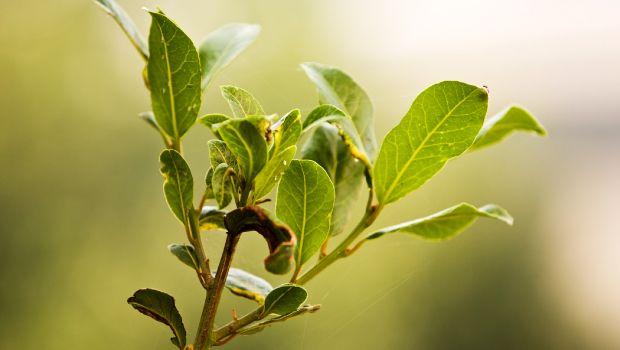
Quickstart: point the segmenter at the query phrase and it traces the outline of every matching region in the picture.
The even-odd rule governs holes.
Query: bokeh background
[[[150,23],[141,6],[160,6],[198,42],[210,31],[230,21],[260,23],[264,30],[255,44],[222,73],[208,93],[204,112],[227,112],[216,85],[231,83],[253,91],[269,112],[283,113],[297,106],[307,113],[316,103],[316,93],[297,65],[308,60],[340,66],[365,87],[375,106],[376,128],[381,139],[402,117],[417,94],[428,85],[448,79],[490,86],[490,113],[495,113],[514,101],[526,106],[547,126],[550,136],[546,139],[520,134],[495,147],[456,159],[420,190],[388,208],[375,227],[426,215],[464,200],[479,204],[494,202],[506,206],[517,219],[513,228],[484,219],[454,240],[439,245],[397,235],[372,242],[354,256],[339,263],[308,285],[312,302],[324,305],[321,312],[273,327],[256,336],[235,338],[229,349],[620,349],[620,126],[620,2],[613,0],[568,1],[552,0],[475,0],[471,1],[239,0],[120,0],[145,34]],[[0,349],[168,349],[168,330],[133,311],[124,301],[136,288],[153,287],[173,294],[191,334],[199,316],[203,296],[193,274],[166,252],[168,243],[184,241],[184,234],[164,203],[158,169],[159,137],[135,116],[150,107],[141,79],[142,62],[115,23],[91,2],[74,0],[0,2],[0,233]],[[267,251],[258,234],[244,237],[233,264],[278,283],[284,280],[268,275],[260,264]],[[212,136],[198,126],[188,135],[186,151],[197,179],[207,168],[206,140]],[[234,304],[240,313],[252,309],[252,303],[225,294],[218,323],[226,322]],[[223,241],[220,233],[207,234],[208,253],[216,255]]]

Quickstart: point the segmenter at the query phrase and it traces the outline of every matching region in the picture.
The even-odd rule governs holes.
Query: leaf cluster
[[[152,21],[147,41],[143,40],[131,20],[114,0],[95,0],[119,24],[146,63],[143,75],[151,100],[151,110],[140,116],[162,136],[164,149],[160,155],[164,197],[172,213],[181,223],[188,242],[171,244],[167,248],[176,258],[195,272],[207,296],[194,343],[188,344],[182,319],[171,296],[152,289],[140,289],[127,301],[137,310],[170,327],[173,332],[172,343],[180,349],[202,349],[225,344],[236,336],[256,333],[275,323],[318,310],[320,306],[307,304],[308,294],[303,285],[333,263],[354,253],[367,242],[399,232],[431,241],[445,240],[458,234],[482,217],[495,219],[510,225],[514,221],[506,210],[495,204],[479,206],[463,203],[433,214],[363,234],[373,223],[386,206],[406,196],[426,183],[453,158],[497,143],[516,130],[546,135],[546,131],[530,113],[514,105],[487,119],[488,93],[487,88],[456,81],[444,81],[430,86],[417,96],[404,116],[379,145],[374,132],[374,113],[370,98],[359,84],[341,69],[317,63],[303,63],[301,67],[318,92],[318,105],[305,116],[295,107],[282,116],[268,112],[250,92],[237,86],[221,86],[221,94],[230,107],[230,114],[210,113],[199,116],[205,91],[215,75],[253,42],[260,31],[259,25],[232,24],[213,31],[198,47],[162,10],[148,11]],[[275,288],[264,279],[231,266],[237,241],[248,231],[258,232],[267,242],[268,254],[264,261],[265,270],[275,274],[291,274],[290,282]],[[182,138],[196,124],[209,128],[214,138],[206,142],[205,153],[211,165],[197,190],[190,166],[183,157]],[[213,327],[222,288],[257,303],[256,310],[219,328]],[[203,236],[210,231],[221,231],[227,238],[217,270],[212,272],[203,245]],[[345,233],[352,215],[351,204],[357,200],[363,189],[368,194],[366,207],[354,229],[347,233],[331,251],[327,244],[334,236]],[[265,204],[275,199],[275,214]]]

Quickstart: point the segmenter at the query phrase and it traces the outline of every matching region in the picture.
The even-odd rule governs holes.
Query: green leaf
[[[200,123],[208,127],[211,131],[217,137],[219,137],[219,135],[215,129],[215,125],[221,123],[222,123],[232,118],[223,114],[207,114],[207,115],[200,117],[198,120]]]
[[[215,168],[220,164],[225,163],[232,167],[235,172],[239,172],[239,167],[235,157],[227,146],[225,142],[221,140],[209,140],[208,143],[210,158],[211,166]]]
[[[276,215],[294,231],[298,239],[295,255],[296,264],[299,268],[318,251],[329,235],[330,229],[330,221],[334,203],[334,187],[328,175],[322,167],[313,161],[309,160],[293,160],[283,176],[278,188],[276,207]]]
[[[361,139],[350,117],[333,105],[324,104],[314,109],[307,117],[303,124],[303,130],[306,131],[313,128],[322,123],[328,123],[333,125],[338,129],[338,133],[348,150],[351,156],[361,161],[370,169],[371,165],[365,150]]]
[[[337,153],[337,145],[339,141],[338,131],[334,126],[323,123],[313,130],[307,130],[312,132],[312,134],[304,145],[301,152],[301,158],[315,161],[318,164],[326,171],[332,180],[334,180],[336,175],[337,163],[338,158]]]
[[[193,180],[190,168],[182,157],[177,151],[168,149],[162,152],[160,156],[161,172],[164,178],[164,183],[163,187],[166,200],[171,210],[180,221],[185,224],[188,221],[186,217],[188,212],[193,206]]]
[[[471,146],[483,123],[488,103],[488,95],[485,89],[453,81],[447,81],[433,85],[422,92],[415,100],[410,109],[400,123],[388,133],[383,143],[374,168],[374,183],[379,204],[384,205],[396,201],[422,185],[443,167],[448,160],[461,154]]]
[[[259,25],[239,23],[232,23],[223,26],[212,32],[207,36],[200,46],[199,51],[202,68],[202,87],[205,88],[211,81],[216,73],[225,67],[254,41],[260,32],[261,29]]]
[[[273,157],[287,149],[291,146],[295,145],[301,135],[301,112],[296,108],[288,113],[272,126],[274,130],[273,137],[273,145],[270,151],[270,156]]]
[[[266,139],[270,139],[271,127],[271,123],[270,119],[266,116],[262,115],[249,115],[244,118],[244,120],[248,121],[254,125],[261,135],[263,135]]]
[[[321,103],[333,105],[345,112],[351,117],[362,140],[364,148],[371,160],[375,157],[377,146],[373,122],[373,109],[371,101],[366,93],[352,78],[342,71],[336,68],[316,63],[304,63],[301,66],[309,78],[315,85],[318,89]]]
[[[335,200],[330,229],[332,235],[340,234],[344,229],[348,221],[349,215],[351,211],[351,203],[355,201],[358,195],[363,179],[364,166],[359,162],[352,158],[344,143],[340,141],[340,137],[336,128],[328,124],[323,123],[316,128],[308,142],[304,146],[302,153],[302,158],[313,160],[323,167],[327,171],[335,186]]]
[[[351,117],[361,140],[370,163],[374,160],[377,148],[373,125],[373,109],[369,97],[361,87],[347,74],[336,68],[316,63],[305,63],[302,67],[312,82],[317,86],[319,93],[319,99],[321,103],[334,105]],[[330,144],[324,144],[325,154],[321,156],[319,152],[307,153],[305,158],[315,160],[322,165],[321,158],[332,158],[335,153],[337,162],[333,171],[327,170],[334,184],[336,192],[335,206],[332,218],[331,235],[340,234],[348,221],[350,210],[350,203],[356,201],[361,186],[363,182],[364,166],[351,156],[348,148],[343,146],[343,142],[339,141]],[[314,132],[306,145],[305,149],[320,149],[322,144],[321,139],[325,139],[325,130]]]
[[[225,226],[224,221],[226,212],[219,210],[215,207],[211,206],[203,206],[199,218],[199,224],[201,230],[225,230]]]
[[[159,126],[173,139],[178,140],[186,133],[195,122],[201,103],[201,92],[200,81],[201,69],[198,54],[190,38],[168,18],[163,13],[151,12],[152,20],[149,38],[150,53],[147,66],[148,79],[150,84],[152,108]]]
[[[219,125],[217,129],[218,132],[230,150],[235,156],[244,177],[248,182],[252,181],[265,164],[267,159],[267,144],[264,137],[255,126],[250,121],[242,119],[232,119]]]
[[[229,165],[225,163],[221,163],[214,169],[212,181],[212,186],[214,194],[215,199],[220,209],[226,207],[230,203],[232,199],[231,188],[231,177],[233,170]]]
[[[469,150],[476,150],[499,142],[515,131],[533,132],[541,136],[547,136],[545,128],[526,110],[518,106],[512,106],[487,120],[478,134],[474,143]]]
[[[484,217],[496,219],[504,222],[509,225],[513,225],[513,219],[505,209],[493,204],[486,205],[479,208],[467,203],[462,203],[458,205],[441,211],[432,215],[407,222],[382,229],[368,236],[367,239],[375,239],[389,233],[400,232],[409,233],[428,240],[444,240],[453,237],[464,230],[476,221],[478,217]]]
[[[204,192],[205,199],[214,199],[215,197],[213,190],[212,182],[213,180],[213,175],[214,169],[210,167],[206,174],[205,179],[205,194]]]
[[[292,160],[296,152],[297,147],[293,145],[280,152],[279,152],[268,161],[263,169],[258,174],[255,179],[253,199],[255,202],[269,194],[272,189],[278,184],[282,175]]]
[[[144,60],[148,60],[149,55],[149,51],[144,40],[138,31],[135,24],[123,9],[115,0],[94,0],[94,2],[100,6],[104,11],[114,19],[128,37],[132,44],[144,59]]]
[[[284,315],[294,312],[306,301],[308,295],[306,290],[300,286],[292,284],[285,284],[276,288],[269,293],[266,298],[262,315],[267,315],[271,314]]]
[[[182,319],[176,307],[175,302],[173,297],[165,293],[151,289],[140,289],[133,294],[127,301],[131,306],[140,312],[156,320],[169,326],[175,337],[171,340],[182,349],[186,346],[186,333]]]
[[[266,210],[257,206],[250,205],[240,208],[238,208],[228,213],[225,218],[225,222],[226,228],[229,234],[240,234],[245,232],[254,231],[258,232],[267,242],[270,254],[264,261],[266,270],[275,274],[284,274],[288,272],[292,266],[294,249],[296,244],[296,237],[292,230]]]
[[[329,104],[324,104],[315,108],[310,112],[306,118],[303,123],[303,132],[306,132],[318,125],[325,122],[328,123],[333,121],[337,121],[348,118],[345,112],[334,106]]]
[[[222,96],[227,100],[235,118],[242,118],[251,115],[265,115],[261,105],[249,92],[241,88],[233,86],[222,86],[221,88]]]
[[[228,274],[225,285],[233,294],[261,303],[265,301],[266,296],[274,289],[268,282],[261,278],[240,269],[235,268],[231,268]]]
[[[170,244],[168,247],[169,251],[181,261],[181,262],[195,270],[199,270],[199,260],[197,257],[194,247],[190,245],[184,244]]]

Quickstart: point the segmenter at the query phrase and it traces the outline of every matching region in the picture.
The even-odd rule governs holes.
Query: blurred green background
[[[212,29],[229,22],[252,22],[264,26],[258,41],[218,77],[207,96],[205,112],[227,112],[216,85],[231,83],[253,91],[269,112],[283,113],[296,106],[307,112],[316,105],[316,93],[297,65],[306,60],[341,66],[365,88],[374,102],[377,132],[381,139],[402,117],[417,94],[427,85],[450,78],[491,88],[490,114],[515,101],[528,107],[547,127],[551,136],[545,139],[520,134],[494,148],[461,157],[414,194],[387,209],[375,227],[426,215],[464,200],[477,204],[493,202],[506,206],[517,219],[514,228],[484,219],[456,239],[439,245],[397,235],[372,242],[354,256],[339,263],[308,285],[312,302],[324,305],[321,311],[230,342],[229,349],[620,349],[620,223],[618,219],[620,191],[620,65],[620,3],[614,0],[573,1],[473,1],[345,0],[263,1],[120,0],[145,34],[150,22],[140,6],[160,6],[198,42]],[[0,349],[170,349],[168,330],[133,311],[124,301],[137,288],[153,287],[173,294],[192,335],[204,298],[193,274],[166,251],[168,243],[184,241],[184,234],[163,201],[157,156],[161,147],[159,137],[135,116],[150,107],[141,79],[142,62],[114,22],[88,0],[29,1],[0,2],[0,158],[3,164],[0,179]],[[233,264],[277,283],[284,280],[266,274],[261,263],[267,251],[263,240],[256,233],[243,238]],[[206,142],[210,134],[198,126],[188,136],[185,149],[197,179],[207,168]],[[242,314],[253,305],[225,293],[218,323],[227,322],[234,304]],[[208,253],[216,255],[223,241],[220,233],[207,234]]]

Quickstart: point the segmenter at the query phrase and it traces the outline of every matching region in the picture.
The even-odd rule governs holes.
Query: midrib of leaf
[[[173,131],[175,139],[178,139],[178,132],[176,116],[176,111],[172,83],[172,70],[171,70],[169,57],[167,45],[168,41],[165,40],[164,34],[161,25],[157,21],[157,25],[163,40],[163,45],[166,64],[167,75],[168,79],[167,83],[168,87],[168,93],[170,101]],[[176,31],[179,29],[175,29],[175,33],[172,37],[176,36]]]
[[[418,153],[424,148],[426,144],[432,136],[445,122],[460,105],[470,97],[473,93],[478,91],[478,88],[475,88],[452,108],[431,131],[429,134],[427,131],[427,135],[402,168],[398,173],[396,178],[388,188],[383,197],[384,199],[388,199],[395,187],[398,183],[404,174],[411,163],[415,160]],[[425,116],[424,120],[426,125],[427,121]]]
[[[280,300],[290,291],[292,287],[290,285],[287,290],[284,292],[276,299],[274,301],[271,305],[270,309],[273,309],[273,305],[276,305],[279,300]]]
[[[415,220],[411,222],[398,225],[394,226],[389,232],[393,232],[394,230],[398,230],[407,228],[410,226],[419,224],[424,223],[432,223],[440,221],[445,221],[455,219],[467,218],[471,217],[482,216],[487,216],[479,212],[473,212],[471,213],[452,214],[437,216],[439,217]]]
[[[305,172],[303,166],[301,166],[301,170],[303,178],[304,187],[303,210],[303,215],[301,231],[301,237],[299,241],[298,258],[298,263],[300,267],[301,265],[303,249],[303,245],[305,237],[305,233],[307,205],[307,188],[306,177]]]

